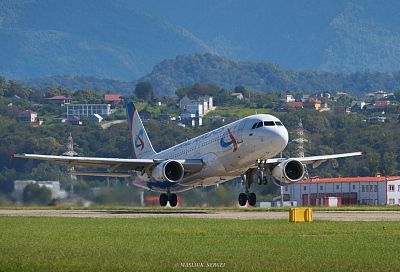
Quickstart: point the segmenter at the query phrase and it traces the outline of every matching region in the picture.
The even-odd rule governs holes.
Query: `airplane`
[[[311,164],[315,167],[330,159],[360,156],[361,152],[293,158],[287,158],[275,157],[284,150],[288,143],[288,132],[284,125],[277,117],[267,114],[258,114],[249,116],[231,123],[159,152],[155,151],[133,102],[129,102],[126,107],[127,119],[134,158],[111,158],[62,156],[31,154],[15,154],[14,157],[28,159],[42,160],[65,164],[69,167],[79,166],[94,167],[104,169],[103,171],[69,172],[74,175],[91,176],[124,177],[129,179],[135,186],[160,193],[159,202],[162,207],[168,204],[173,207],[177,205],[177,193],[189,190],[198,187],[216,185],[240,176],[245,188],[238,196],[239,205],[244,207],[247,203],[251,206],[256,206],[256,194],[250,191],[252,183],[256,180],[259,185],[273,182],[279,186],[284,186],[298,182],[306,177],[306,165]]]

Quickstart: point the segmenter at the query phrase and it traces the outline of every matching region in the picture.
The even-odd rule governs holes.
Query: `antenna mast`
[[[70,131],[68,138],[67,139],[67,145],[66,143],[67,151],[62,155],[66,156],[71,156],[69,157],[77,156],[78,154],[78,153],[74,151],[74,145],[72,135]],[[78,178],[74,175],[71,174],[69,175],[70,179],[70,197],[73,195],[74,191],[73,185],[73,181],[77,179]],[[74,167],[72,167],[67,170],[71,173],[74,169]]]

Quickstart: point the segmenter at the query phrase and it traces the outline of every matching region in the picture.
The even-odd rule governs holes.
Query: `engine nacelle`
[[[180,182],[183,178],[184,174],[184,169],[183,165],[179,162],[177,161],[169,160],[161,163],[154,167],[151,174],[153,179],[157,181],[158,181]]]
[[[289,159],[280,163],[275,167],[274,167],[272,171],[272,175],[276,181],[274,182],[279,186],[284,186],[295,183],[303,179],[305,172],[304,166],[300,161],[294,160]]]

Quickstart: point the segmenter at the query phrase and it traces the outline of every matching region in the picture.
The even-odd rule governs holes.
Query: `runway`
[[[288,219],[289,212],[273,211],[252,211],[204,210],[200,209],[186,210],[173,209],[159,210],[24,210],[0,209],[0,216],[22,216],[45,217],[68,217],[91,218],[179,218],[197,218],[220,219],[237,219],[242,220],[263,219],[267,220],[282,219]],[[392,211],[313,211],[313,220],[353,221],[400,221],[400,212]]]

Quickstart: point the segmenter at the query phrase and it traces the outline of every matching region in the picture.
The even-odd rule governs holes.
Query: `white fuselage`
[[[258,159],[265,159],[272,158],[281,152],[286,146],[288,142],[288,132],[279,119],[271,115],[265,114],[259,114],[244,118],[199,136],[165,150],[156,154],[155,159],[171,160],[202,159],[204,164],[202,170],[185,178],[178,184],[173,184],[169,186],[171,192],[184,191],[199,186],[206,186],[221,183],[231,178],[239,176],[245,172],[248,168],[253,167]],[[140,187],[156,191],[165,191],[165,184],[153,183],[147,175],[140,176],[133,177],[133,183]]]

